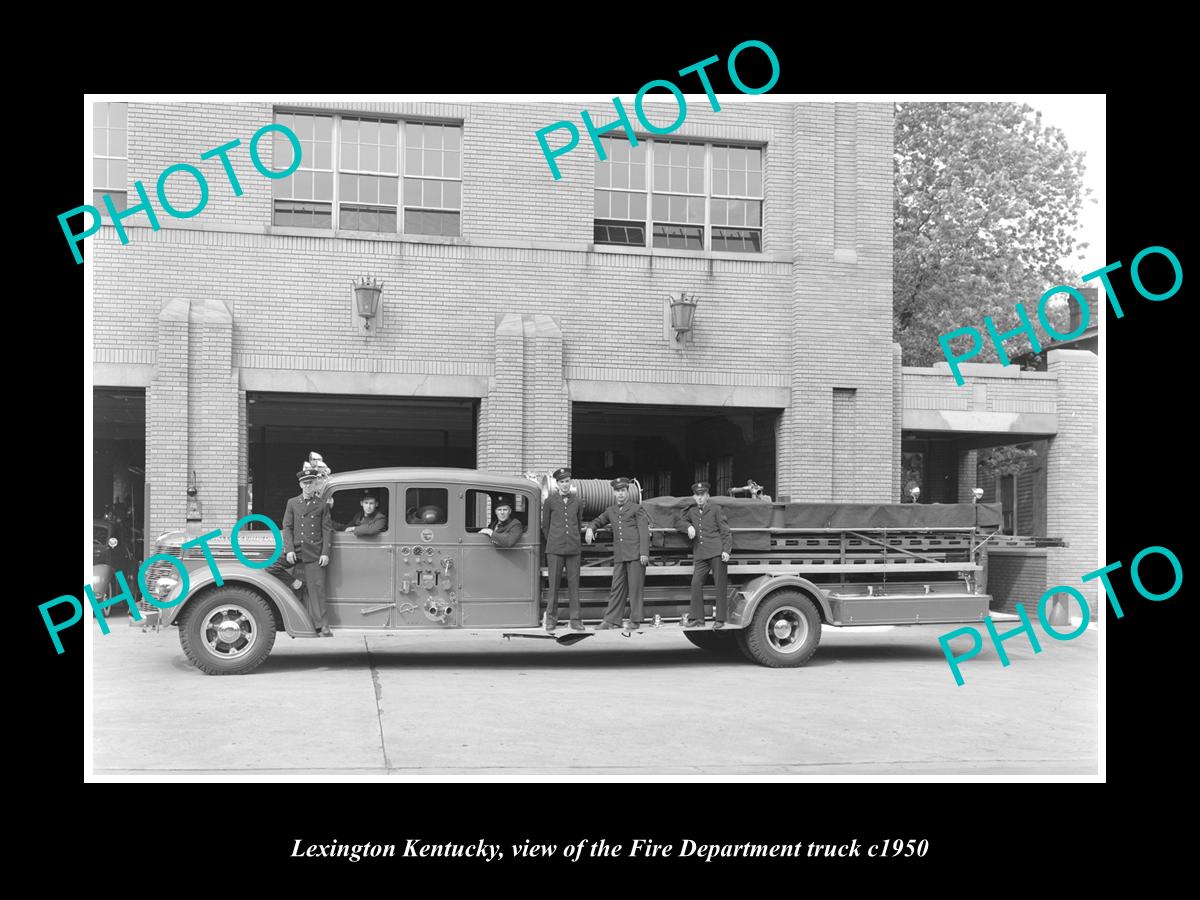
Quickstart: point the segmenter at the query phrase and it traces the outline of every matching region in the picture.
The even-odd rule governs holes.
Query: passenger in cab
[[[507,497],[501,497],[495,507],[495,522],[489,527],[481,529],[479,533],[483,534],[489,537],[493,545],[498,548],[510,548],[516,545],[523,535],[524,528],[521,522],[513,516],[513,504]]]

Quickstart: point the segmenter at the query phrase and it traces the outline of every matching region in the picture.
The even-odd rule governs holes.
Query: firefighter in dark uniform
[[[646,566],[649,561],[650,527],[648,515],[640,503],[630,501],[631,481],[627,478],[617,478],[611,482],[616,501],[588,525],[585,535],[586,543],[591,544],[594,538],[594,532],[605,525],[611,525],[613,536],[613,572],[609,603],[597,630],[616,628],[619,622],[625,630],[638,630],[643,616],[642,600]],[[622,619],[627,598],[631,609],[631,618]]]
[[[372,493],[366,492],[360,502],[361,511],[357,513],[345,529],[346,533],[353,533],[359,537],[367,536],[381,533],[387,530],[387,516],[378,510],[378,498]]]
[[[523,535],[524,527],[520,521],[512,516],[513,507],[511,501],[506,497],[501,497],[498,501],[495,508],[496,521],[492,526],[481,529],[479,533],[488,536],[494,546],[498,548],[505,549],[515,546]]]
[[[690,614],[681,620],[682,627],[703,627],[705,622],[703,596],[703,586],[711,569],[716,584],[715,629],[724,627],[728,612],[727,565],[732,547],[732,534],[723,511],[709,499],[709,483],[699,482],[692,485],[693,501],[681,511],[676,520],[676,529],[693,540],[693,573],[691,583]]]
[[[566,571],[570,608],[570,628],[577,631],[585,630],[582,622],[579,595],[581,556],[582,514],[582,502],[579,497],[570,493],[572,477],[570,469],[561,468],[552,473],[558,488],[543,503],[540,528],[544,534],[550,589],[544,623],[546,631],[554,631],[557,625],[558,594],[562,569]]]
[[[303,470],[297,474],[302,493],[288,501],[284,514],[282,530],[285,558],[288,565],[297,568],[297,578],[307,585],[306,604],[316,632],[324,637],[333,637],[325,618],[325,568],[329,562],[329,553],[332,548],[334,526],[329,507],[321,498],[318,490],[320,475],[307,461]],[[285,580],[286,568],[278,562],[267,571]]]

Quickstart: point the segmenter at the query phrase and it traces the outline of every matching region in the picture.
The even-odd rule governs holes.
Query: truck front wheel
[[[808,661],[816,651],[821,635],[821,620],[816,605],[807,595],[795,590],[783,590],[770,595],[758,605],[749,627],[736,632],[739,644],[744,654],[752,661],[768,667],[798,667]]]
[[[687,630],[683,632],[686,639],[700,649],[722,655],[732,655],[736,656],[739,651],[735,629],[717,631],[709,630]]]
[[[245,588],[226,586],[207,593],[190,602],[182,612],[178,626],[181,646],[190,661],[200,669],[210,675],[246,674],[259,666],[270,654],[276,635],[274,618],[267,602],[256,593]]]

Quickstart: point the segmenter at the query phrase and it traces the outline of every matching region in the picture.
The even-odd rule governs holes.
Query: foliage
[[[981,450],[978,456],[978,463],[981,468],[997,477],[1007,476],[1020,474],[1030,467],[1038,455],[1037,450],[1031,447],[1026,449],[1013,445],[1009,445]]]
[[[943,102],[898,104],[895,117],[894,336],[902,346],[905,365],[929,365],[943,357],[937,339],[943,333],[971,325],[985,334],[978,363],[997,359],[983,326],[984,316],[992,316],[1000,332],[1018,325],[1014,304],[1021,301],[1040,333],[1036,311],[1039,298],[1050,286],[1078,283],[1059,262],[1088,245],[1076,243],[1074,234],[1085,195],[1083,153],[1071,151],[1061,130],[1041,123],[1041,115],[1027,106],[1008,102],[986,103]],[[1057,330],[1065,332],[1070,309],[1061,297],[1048,304],[1048,315]],[[1004,343],[1011,357],[1029,348],[1028,339],[1024,335]],[[958,352],[965,352],[970,339],[963,337],[952,344]]]

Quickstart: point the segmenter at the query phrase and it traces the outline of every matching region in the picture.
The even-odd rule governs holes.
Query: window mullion
[[[647,144],[645,182],[647,193],[646,197],[645,246],[649,248],[653,247],[652,231],[653,227],[653,168],[654,164],[653,157],[656,141],[647,139]]]
[[[332,147],[331,145],[332,191],[333,213],[331,226],[335,234],[340,228],[341,212],[340,207],[341,203],[340,192],[340,134],[342,119],[342,115],[333,115],[331,134]]]
[[[711,181],[710,177],[712,150],[712,143],[705,143],[704,192],[705,196],[704,207],[704,233],[703,248],[712,251],[712,231],[710,226],[711,212]]]

